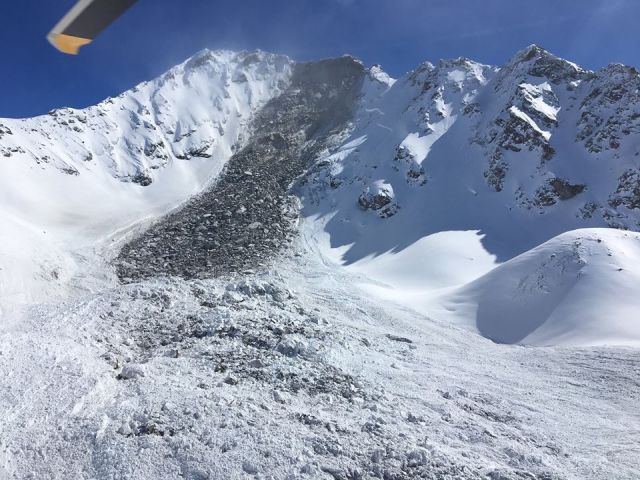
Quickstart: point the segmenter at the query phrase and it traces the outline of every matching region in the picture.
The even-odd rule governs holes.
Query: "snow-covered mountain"
[[[111,242],[111,235],[164,214],[201,190],[218,175],[235,150],[244,143],[249,119],[263,106],[286,87],[291,73],[292,61],[285,57],[258,52],[246,53],[207,50],[199,53],[155,80],[144,83],[121,95],[84,110],[63,109],[32,119],[0,119],[0,246],[0,302],[41,300],[64,287],[71,278],[87,274],[77,253],[94,247],[99,242]]]
[[[455,478],[479,480],[637,478],[640,316],[640,73],[618,64],[593,73],[532,45],[498,68],[462,58],[421,65],[398,80],[349,56],[304,64],[263,52],[204,51],[156,79],[85,110],[61,109],[33,119],[0,119],[0,423],[0,478],[286,478],[355,479]]]
[[[473,280],[503,262],[565,232],[583,228],[605,227],[640,230],[640,76],[634,68],[614,64],[598,72],[589,72],[534,45],[517,54],[501,69],[462,59],[423,64],[397,81],[376,66],[365,71],[356,103],[346,106],[354,112],[349,127],[327,124],[323,128],[340,128],[339,136],[324,145],[316,145],[307,173],[298,178],[295,190],[302,200],[304,218],[320,219],[313,229],[340,262],[361,267],[380,279],[400,277],[401,285],[429,290],[450,287]],[[203,51],[157,79],[86,110],[61,109],[33,119],[0,121],[2,242],[0,281],[4,299],[45,297],[83,275],[82,257],[97,245],[115,241],[184,202],[218,177],[229,158],[261,133],[249,123],[268,102],[285,94],[296,66],[289,58],[259,52],[243,53]],[[441,243],[448,245],[442,262],[425,261]],[[409,274],[408,263],[424,267]],[[292,89],[294,96],[301,93],[301,84]]]
[[[325,234],[325,243],[342,262],[392,287],[385,296],[407,298],[413,307],[430,309],[431,291],[462,284],[492,270],[495,266],[568,231],[582,228],[607,227],[628,230],[640,229],[640,102],[640,74],[632,68],[614,64],[598,72],[590,72],[534,46],[516,54],[502,69],[486,66],[464,59],[424,65],[395,82],[375,67],[368,74],[353,129],[341,145],[321,158],[301,189],[307,217],[322,219],[318,234]],[[628,295],[620,295],[630,330],[618,338],[638,342],[638,323]],[[578,330],[587,307],[566,314],[570,321]],[[599,293],[584,291],[585,299]]]
[[[345,259],[355,261],[369,255],[403,248],[430,233],[451,230],[482,230],[484,247],[502,261],[571,229],[590,227],[609,227],[636,230],[640,229],[640,104],[638,100],[640,76],[635,69],[615,64],[594,74],[536,47],[529,47],[499,69],[463,59],[441,62],[436,66],[427,63],[394,83],[373,68],[364,88],[365,94],[351,134],[341,147],[323,160],[309,190],[307,211],[312,214],[338,210],[328,228],[357,218],[365,234],[372,228],[379,230],[374,241],[362,245],[356,232],[335,239],[333,245],[350,245]],[[363,218],[355,207],[370,211],[370,219]],[[380,223],[374,217],[388,218]]]

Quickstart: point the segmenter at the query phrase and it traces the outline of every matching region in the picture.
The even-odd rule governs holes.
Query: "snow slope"
[[[295,246],[298,255],[275,265],[274,271],[210,280],[161,279],[121,286],[56,307],[33,307],[21,324],[0,330],[0,478],[149,479],[249,479],[266,478],[315,479],[402,478],[598,480],[605,478],[635,480],[640,469],[638,413],[640,366],[636,349],[525,348],[495,344],[443,320],[428,317],[369,296],[354,286],[363,279],[324,260],[315,247],[315,239],[302,237]]]
[[[246,135],[247,122],[260,107],[286,87],[293,63],[286,57],[257,52],[206,51],[202,52],[153,81],[143,83],[130,91],[84,110],[61,109],[33,119],[0,119],[0,216],[2,241],[0,251],[0,304],[44,300],[54,291],[65,292],[67,279],[84,275],[89,268],[77,254],[89,255],[98,244],[113,241],[112,235],[162,215],[197,193],[217,175]]]
[[[482,277],[445,295],[442,301],[449,318],[455,319],[498,343],[517,343],[531,345],[627,345],[640,346],[640,297],[637,292],[640,281],[640,234],[606,229],[586,229],[566,233],[501,265]]]

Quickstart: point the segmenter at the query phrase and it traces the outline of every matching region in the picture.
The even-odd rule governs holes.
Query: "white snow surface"
[[[640,346],[640,298],[637,293],[640,282],[640,234],[606,229],[587,229],[566,233],[501,265],[482,277],[445,295],[444,308],[461,321],[466,322],[484,336],[501,343],[518,343],[530,345],[625,345]]]
[[[477,479],[494,478],[635,479],[639,470],[638,361],[636,349],[525,348],[494,343],[459,327],[447,318],[430,317],[370,296],[355,285],[371,280],[340,268],[316,249],[316,240],[305,235],[295,247],[298,255],[277,265],[277,271],[240,278],[200,281],[164,279],[110,289],[57,307],[33,307],[19,324],[0,330],[0,407],[4,413],[0,429],[0,478],[150,479],[155,478],[379,478],[389,476]]]
[[[424,64],[396,82],[376,66],[370,70],[353,124],[339,145],[324,153],[296,190],[303,204],[299,239],[271,270],[209,280],[156,279],[120,286],[108,262],[128,236],[175,208],[213,182],[235,149],[242,145],[252,113],[287,86],[293,64],[288,58],[264,53],[202,52],[158,79],[82,112],[65,109],[33,120],[0,120],[0,449],[0,479],[47,478],[58,479],[417,478],[594,480],[604,478],[635,480],[640,474],[640,361],[640,234],[609,227],[637,228],[638,212],[631,207],[614,207],[620,175],[638,166],[636,127],[603,121],[581,139],[575,133],[581,104],[596,101],[589,111],[622,121],[634,121],[634,105],[626,104],[624,114],[590,94],[593,86],[613,99],[634,74],[617,65],[575,80],[580,68],[531,46],[500,70],[464,59]],[[509,143],[499,159],[507,167],[501,190],[493,189],[486,174],[501,134],[514,116],[513,131],[524,133],[526,145]],[[588,187],[579,195],[540,206],[532,200],[555,177]],[[388,196],[391,215],[364,209],[357,201],[363,193]],[[565,81],[530,74],[537,60],[568,77]],[[630,129],[614,150],[601,133]],[[557,154],[541,162],[541,141],[549,141]]]

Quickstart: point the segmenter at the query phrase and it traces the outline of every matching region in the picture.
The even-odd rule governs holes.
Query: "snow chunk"
[[[123,380],[131,380],[146,376],[145,375],[144,367],[142,365],[132,364],[126,364],[123,368],[120,374],[119,373],[119,378]]]

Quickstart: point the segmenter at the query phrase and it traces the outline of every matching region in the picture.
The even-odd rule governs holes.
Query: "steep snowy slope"
[[[391,80],[376,67],[370,70],[353,128],[340,146],[323,155],[300,185],[307,225],[327,256],[378,283],[366,286],[374,294],[403,302],[428,313],[438,289],[456,287],[479,278],[498,265],[565,232],[581,228],[608,227],[633,230],[640,229],[640,75],[635,69],[615,64],[595,73],[584,70],[534,45],[516,55],[503,68],[492,68],[464,59],[424,65],[397,81]],[[629,306],[624,293],[607,301]],[[619,341],[636,327],[620,330]]]
[[[483,66],[466,59],[425,65],[394,83],[372,70],[352,132],[339,149],[329,153],[319,162],[304,192],[307,216],[330,218],[325,225],[333,248],[349,246],[342,259],[349,264],[373,255],[402,250],[431,234],[449,231],[480,231],[483,248],[502,262],[568,230],[591,227],[640,228],[640,74],[632,68],[615,65],[596,73],[588,72],[535,46],[519,53],[502,69]]]
[[[43,117],[20,120],[0,119],[0,213],[2,244],[0,251],[0,304],[8,300],[25,300],[65,284],[63,280],[79,274],[84,267],[75,268],[71,255],[130,225],[166,212],[201,190],[219,172],[246,135],[246,123],[258,109],[287,86],[292,63],[288,58],[259,52],[245,53],[203,51],[154,81],[144,83],[130,91],[85,110],[58,109]]]

